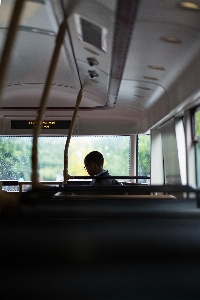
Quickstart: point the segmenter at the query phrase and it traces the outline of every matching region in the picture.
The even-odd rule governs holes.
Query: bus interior
[[[146,299],[179,300],[200,298],[200,87],[200,0],[189,1],[175,0],[0,0],[0,7],[0,215],[1,283],[0,296],[2,300],[19,298],[23,299],[133,299],[142,300]],[[91,178],[84,169],[84,156],[89,151],[103,149],[107,167],[111,172],[112,178],[120,181],[118,186],[90,186]],[[27,151],[23,162],[18,155],[22,148]],[[51,162],[52,168],[47,170],[42,161]],[[141,149],[142,137],[148,138]],[[58,157],[62,163],[58,167]]]

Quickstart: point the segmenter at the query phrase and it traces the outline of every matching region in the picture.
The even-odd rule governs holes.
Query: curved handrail
[[[41,128],[41,124],[46,106],[51,86],[51,82],[52,82],[55,71],[56,68],[60,50],[64,39],[65,31],[67,26],[67,22],[65,18],[60,26],[58,34],[56,39],[56,43],[49,70],[46,81],[45,86],[41,100],[40,107],[39,106],[38,116],[36,121],[36,125],[34,129],[33,137],[32,154],[32,181],[33,187],[39,185],[38,174],[38,136]]]
[[[4,83],[6,74],[10,59],[11,53],[13,46],[17,30],[17,27],[20,19],[21,13],[23,8],[24,0],[16,0],[15,3],[10,22],[8,32],[5,43],[1,59],[0,66],[0,98],[1,100],[1,95],[3,88]]]
[[[76,117],[79,107],[82,97],[82,87],[79,92],[77,97],[76,104],[73,115],[72,120],[70,126],[69,132],[68,134],[66,143],[64,153],[64,169],[63,173],[64,177],[64,184],[67,184],[67,182],[70,177],[70,175],[68,173],[68,153],[69,145],[72,133],[73,130]]]
[[[17,27],[20,19],[21,13],[23,8],[24,0],[15,0],[15,4],[10,21],[8,32],[5,42],[2,54],[0,65],[0,107],[1,105],[1,96],[5,79],[6,74],[10,59],[11,53],[13,46],[17,30]],[[12,198],[8,198],[6,194],[1,191],[0,192],[0,211],[3,202],[6,201],[8,202],[11,201],[16,203],[19,199],[14,196]]]

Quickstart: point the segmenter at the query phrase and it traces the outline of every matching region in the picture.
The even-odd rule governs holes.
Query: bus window
[[[140,134],[142,135],[138,135],[137,146],[137,176],[150,176],[150,135],[148,134],[144,134],[146,135]],[[138,183],[148,183],[149,185],[149,180],[144,179],[140,179],[139,178]]]
[[[130,176],[130,136],[73,136],[70,141],[69,154],[69,175],[89,176],[84,169],[84,157],[91,151],[96,150],[101,152],[105,158],[104,168],[109,170],[110,175]],[[0,136],[0,176],[1,180],[14,180],[31,181],[31,165],[32,137],[18,136]],[[66,141],[66,137],[50,136],[47,137],[41,136],[38,142],[38,164],[39,180],[44,181],[63,181],[63,171],[64,149]]]
[[[196,164],[196,171],[197,183],[197,187],[200,187],[200,108],[196,109],[193,116],[193,134],[195,146]]]

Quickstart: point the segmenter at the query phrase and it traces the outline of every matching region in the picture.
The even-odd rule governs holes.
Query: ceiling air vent
[[[82,41],[94,46],[97,48],[106,52],[107,50],[107,29],[98,24],[96,24],[86,19],[79,15],[75,15],[76,26],[78,34],[79,39],[82,40]]]

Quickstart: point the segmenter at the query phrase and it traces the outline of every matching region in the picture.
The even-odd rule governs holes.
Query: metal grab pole
[[[1,59],[0,66],[0,101],[1,101],[1,96],[7,70],[10,59],[11,53],[13,46],[16,34],[17,28],[20,18],[24,2],[24,0],[16,0],[15,3],[15,7],[14,7],[10,23],[7,36],[4,47]],[[0,106],[1,106],[1,102],[0,102]]]
[[[77,97],[76,104],[73,115],[71,124],[70,125],[69,133],[68,134],[66,143],[64,153],[64,169],[63,173],[64,177],[64,184],[67,184],[67,182],[70,177],[70,175],[68,173],[68,153],[69,145],[72,133],[74,126],[75,120],[79,107],[82,97],[82,87],[79,92]]]
[[[0,65],[0,108],[1,106],[1,97],[5,79],[7,70],[9,64],[11,53],[13,46],[17,30],[17,28],[20,18],[24,2],[24,0],[15,0],[15,4],[10,21],[8,32],[5,42],[2,54]],[[7,203],[11,202],[16,203],[17,200],[18,202],[18,197],[13,195],[12,197],[8,197],[8,195],[0,190],[0,212],[4,200]]]
[[[38,175],[38,137],[41,127],[41,122],[42,122],[45,109],[51,86],[51,82],[52,82],[56,67],[59,56],[60,49],[62,45],[64,38],[67,23],[66,19],[61,23],[60,28],[57,37],[55,47],[50,66],[45,86],[41,100],[40,107],[38,112],[38,116],[36,121],[36,125],[34,129],[33,137],[32,154],[32,183],[33,187],[35,187],[39,184]]]

